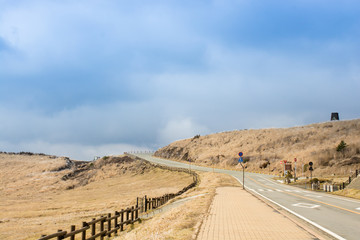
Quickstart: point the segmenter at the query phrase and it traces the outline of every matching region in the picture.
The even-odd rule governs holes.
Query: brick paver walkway
[[[217,189],[216,195],[210,208],[209,216],[204,220],[197,239],[218,240],[255,239],[274,239],[278,240],[283,239],[317,239],[315,237],[278,212],[244,190],[238,187],[222,187]]]

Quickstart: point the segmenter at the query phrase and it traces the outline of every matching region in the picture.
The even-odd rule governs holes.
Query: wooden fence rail
[[[117,210],[113,216],[110,213],[106,216],[102,216],[98,219],[94,218],[89,222],[83,222],[81,229],[76,229],[75,225],[72,225],[69,232],[60,230],[56,233],[48,235],[44,235],[38,240],[42,240],[55,239],[60,240],[68,238],[71,240],[75,240],[76,235],[81,235],[81,240],[93,240],[99,238],[102,240],[105,236],[110,237],[114,234],[116,234],[119,232],[124,231],[124,226],[127,225],[132,224],[139,220],[139,207],[133,207],[121,210],[119,213]]]
[[[140,213],[144,213],[162,206],[170,200],[182,194],[191,188],[195,187],[198,182],[198,175],[194,172],[190,172],[193,177],[193,182],[176,193],[166,194],[160,197],[153,198],[149,198],[146,196],[142,198],[137,198],[136,205],[116,212],[112,215],[110,212],[107,216],[102,216],[99,218],[94,218],[89,222],[83,222],[81,228],[77,229],[75,225],[70,226],[70,231],[58,230],[59,232],[48,235],[43,235],[37,240],[43,240],[54,239],[61,240],[66,239],[75,240],[75,238],[83,240],[93,240],[98,239],[102,240],[106,237],[109,237],[123,231],[125,226],[132,224],[140,220]],[[178,171],[185,171],[183,170],[175,169]]]

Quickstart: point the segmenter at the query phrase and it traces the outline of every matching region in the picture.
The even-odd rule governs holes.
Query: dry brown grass
[[[332,194],[342,196],[358,199],[360,199],[360,190],[358,189],[343,189],[345,190],[341,190],[333,192]]]
[[[350,171],[360,167],[360,162],[358,158],[360,155],[360,119],[348,121],[336,121],[291,128],[277,129],[246,130],[226,132],[177,141],[157,151],[155,155],[160,157],[181,160],[189,159],[197,164],[210,166],[214,164],[218,167],[225,168],[236,168],[238,157],[237,153],[241,150],[244,154],[244,159],[249,161],[245,164],[248,171],[278,174],[283,171],[283,167],[280,163],[281,160],[287,160],[292,161],[296,157],[298,161],[297,165],[298,171],[297,175],[299,176],[301,172],[301,166],[311,161],[314,162],[314,175],[323,176],[334,174],[348,176]],[[348,147],[344,154],[336,151],[337,146],[342,139],[347,143]]]
[[[64,158],[52,159],[46,156],[28,156],[0,154],[0,178],[1,182],[0,195],[0,239],[5,240],[30,239],[36,239],[43,234],[53,233],[60,229],[67,230],[73,224],[80,226],[82,221],[86,221],[103,214],[112,213],[117,210],[133,205],[138,197],[146,195],[154,197],[169,193],[177,192],[192,182],[192,176],[185,173],[173,172],[152,167],[140,161],[110,164],[99,161],[94,163],[94,166],[101,165],[97,170],[92,168],[80,174],[81,179],[75,177],[65,181],[60,178],[73,170],[67,169],[57,172],[51,172],[51,170],[57,169],[67,163]],[[70,186],[75,189],[66,190]],[[85,177],[87,181],[82,181]]]
[[[180,199],[201,194],[205,194],[205,195],[192,199],[181,205],[175,207],[169,211],[156,215],[149,220],[143,221],[140,225],[136,225],[135,229],[131,230],[126,233],[122,233],[120,237],[113,239],[116,240],[124,239],[139,240],[157,240],[170,239],[174,240],[191,239],[195,239],[197,233],[201,225],[200,225],[208,212],[209,207],[215,194],[215,188],[223,186],[241,186],[233,177],[224,174],[210,173],[199,173],[200,177],[200,184],[180,197]],[[175,201],[179,199],[174,199]]]

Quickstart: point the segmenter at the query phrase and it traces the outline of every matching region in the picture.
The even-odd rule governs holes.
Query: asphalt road
[[[348,198],[336,196],[324,193],[301,189],[283,184],[273,180],[271,176],[260,174],[245,172],[245,188],[254,193],[291,213],[326,232],[330,235],[337,239],[360,239],[360,201]],[[133,154],[139,157],[158,164],[201,171],[213,171],[213,168],[196,166],[183,163],[166,160],[153,157],[149,154]],[[242,185],[242,172],[218,169],[214,169],[215,172],[228,174],[236,178]]]

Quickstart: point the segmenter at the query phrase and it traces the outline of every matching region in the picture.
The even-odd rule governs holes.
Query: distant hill
[[[245,165],[248,170],[276,174],[283,173],[283,166],[279,161],[286,160],[294,163],[294,158],[297,158],[297,174],[301,173],[302,170],[307,171],[309,161],[314,162],[314,175],[328,175],[333,174],[342,175],[346,175],[355,169],[360,169],[360,119],[345,121],[335,121],[290,128],[273,128],[267,129],[231,131],[202,136],[197,135],[190,139],[180,140],[162,148],[155,152],[155,156],[166,158],[193,162],[197,164],[210,166],[215,165],[220,167],[235,168],[239,168],[238,161],[238,152],[242,151],[244,154]],[[346,143],[346,147],[341,151],[337,151],[338,146],[342,140]]]
[[[0,179],[2,184],[0,190],[9,193],[22,191],[33,192],[45,192],[49,191],[70,189],[81,186],[87,185],[88,183],[129,173],[134,174],[143,174],[145,170],[150,170],[150,164],[132,159],[127,156],[105,157],[91,162],[71,160],[66,157],[59,157],[26,152],[16,153],[12,153],[0,152]]]

